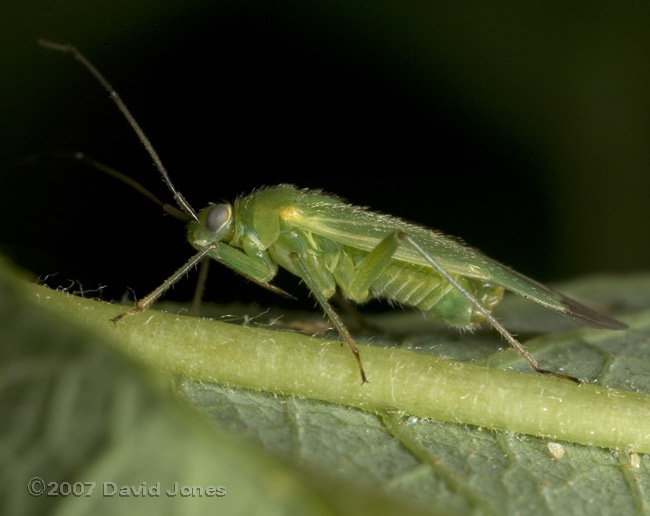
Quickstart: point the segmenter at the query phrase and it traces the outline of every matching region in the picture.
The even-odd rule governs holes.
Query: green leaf
[[[0,399],[2,482],[0,489],[0,513],[16,515],[45,514],[279,514],[402,514],[405,502],[396,503],[374,488],[368,489],[343,483],[339,479],[287,463],[248,439],[212,425],[172,394],[165,378],[135,363],[98,332],[44,310],[35,304],[34,290],[27,296],[26,283],[9,277],[0,261],[0,361],[2,368]],[[47,295],[58,293],[40,289],[40,304],[48,306]]]
[[[102,479],[116,471],[131,471],[124,483],[139,484],[150,478],[161,479],[144,466],[153,456],[170,470],[162,479],[185,478],[182,465],[191,462],[204,472],[215,466],[222,447],[227,455],[238,455],[239,446],[248,451],[221,470],[227,496],[210,502],[230,514],[244,507],[250,515],[253,492],[260,501],[259,510],[271,508],[258,487],[268,476],[265,466],[282,457],[280,469],[285,475],[287,510],[366,513],[373,502],[380,515],[409,505],[423,507],[432,513],[551,514],[559,512],[614,514],[639,512],[649,505],[650,459],[637,442],[625,442],[601,417],[608,398],[618,404],[617,428],[638,429],[635,440],[650,426],[650,364],[649,313],[639,312],[622,317],[633,327],[627,332],[603,332],[575,328],[541,336],[524,344],[547,366],[580,376],[595,385],[569,386],[577,393],[572,403],[583,404],[582,413],[550,417],[560,427],[583,425],[606,437],[621,451],[467,424],[467,420],[484,411],[510,429],[511,424],[558,408],[529,405],[534,398],[548,400],[568,382],[529,374],[524,363],[509,352],[496,353],[501,342],[490,330],[464,335],[421,321],[421,316],[400,312],[370,320],[388,331],[388,335],[368,334],[377,346],[361,348],[370,383],[361,387],[350,351],[339,345],[289,332],[268,332],[259,316],[242,328],[151,311],[122,321],[116,326],[107,321],[123,309],[20,283],[16,288],[26,300],[40,297],[40,305],[58,313],[65,335],[58,338],[59,327],[35,338],[31,348],[19,343],[20,355],[3,350],[5,369],[21,380],[18,397],[3,396],[3,421],[12,420],[13,434],[28,440],[38,420],[57,435],[66,435],[60,428],[77,428],[75,441],[100,443],[74,452],[59,445],[58,480],[88,480],[87,471],[97,471]],[[630,311],[650,305],[650,277],[604,278],[567,285],[563,292]],[[454,403],[444,400],[436,407],[430,394],[470,386],[476,379],[488,391],[492,382],[528,401],[517,406],[516,396],[500,402],[487,398],[453,414],[461,423],[435,421],[417,411],[444,412]],[[566,328],[565,321],[536,311],[530,304],[510,301],[501,317],[506,326],[518,330]],[[117,352],[99,337],[91,346],[102,357],[84,361],[78,349],[70,350],[72,320],[110,337]],[[170,374],[181,409],[152,386],[151,370]],[[51,500],[27,498],[25,488],[29,474],[12,474],[15,504],[26,499],[46,510]],[[53,397],[54,388],[32,388],[32,383],[40,384],[44,373],[50,378],[84,378],[66,386],[67,396]],[[150,413],[163,422],[160,440],[150,440],[144,423]],[[14,330],[36,329],[35,322],[11,316],[4,318]],[[120,430],[138,443],[123,452],[113,432]],[[26,464],[24,443],[13,440],[15,464]],[[189,405],[213,423],[210,430],[186,412]],[[132,414],[127,425],[112,407],[118,405]],[[58,404],[51,399],[67,399],[68,410],[45,410]],[[95,498],[58,498],[55,503],[74,504]],[[490,369],[459,361],[468,359],[489,363]],[[126,353],[145,366],[132,366],[120,354]],[[30,473],[54,462],[36,460]],[[261,477],[239,475],[238,464]],[[521,370],[524,374],[492,369],[496,365]],[[140,387],[129,390],[122,374]],[[453,386],[454,373],[461,373],[461,386]],[[111,508],[115,498],[99,500]],[[121,373],[118,379],[108,373],[115,368]],[[193,483],[210,485],[203,476]],[[453,364],[449,378],[443,369]],[[385,349],[396,344],[408,349]],[[444,362],[433,354],[455,360]],[[75,400],[88,396],[85,405]],[[640,449],[634,454],[622,448]]]

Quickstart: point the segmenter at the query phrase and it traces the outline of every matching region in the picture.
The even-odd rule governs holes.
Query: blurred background
[[[119,182],[69,160],[41,157],[49,152],[83,152],[133,177],[167,201],[170,197],[142,146],[104,91],[84,69],[69,56],[41,49],[38,37],[75,44],[114,85],[156,147],[177,186],[196,208],[247,193],[259,186],[286,183],[333,192],[352,202],[453,234],[525,274],[550,283],[590,273],[648,270],[650,220],[650,8],[647,3],[595,2],[568,5],[552,2],[534,6],[513,2],[418,2],[404,1],[344,2],[313,0],[308,2],[145,0],[19,2],[3,0],[0,13],[0,251],[53,286],[91,291],[102,285],[104,299],[119,299],[130,287],[138,297],[147,293],[192,255],[183,224],[163,214],[157,206]],[[267,293],[215,265],[212,269],[206,298],[217,301],[266,299]],[[195,283],[192,279],[177,287],[171,297],[189,298]],[[303,291],[292,279],[280,279],[293,294]]]

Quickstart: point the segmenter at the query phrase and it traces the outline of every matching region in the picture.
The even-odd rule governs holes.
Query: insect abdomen
[[[399,263],[394,263],[389,265],[372,286],[371,290],[374,296],[380,297],[430,313],[451,324],[458,326],[468,327],[485,319],[460,292],[430,269]],[[457,275],[456,279],[490,311],[501,301],[503,294],[503,288],[491,285],[483,281]]]

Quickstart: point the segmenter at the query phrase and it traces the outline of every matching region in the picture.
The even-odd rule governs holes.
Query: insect
[[[338,289],[350,300],[361,303],[373,298],[382,298],[431,314],[453,326],[468,329],[486,320],[522,356],[534,371],[578,382],[576,378],[543,368],[491,313],[507,290],[588,326],[605,329],[625,329],[626,325],[555,291],[493,260],[480,252],[436,231],[357,207],[317,190],[302,190],[290,185],[266,187],[228,203],[212,204],[198,213],[175,187],[153,146],[115,90],[93,65],[73,46],[39,40],[41,46],[72,55],[97,79],[126,118],[153,160],[178,205],[178,209],[159,200],[135,181],[101,164],[87,159],[89,163],[121,179],[151,198],[170,213],[188,222],[188,241],[198,251],[157,289],[136,303],[135,307],[116,317],[115,321],[147,309],[168,289],[197,264],[211,260],[217,261],[256,283],[278,293],[284,292],[271,284],[280,266],[302,280],[354,355],[363,382],[367,381],[360,354],[353,338],[329,301]]]

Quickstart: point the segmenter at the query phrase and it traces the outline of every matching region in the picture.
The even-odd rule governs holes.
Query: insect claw
[[[129,311],[122,313],[115,317],[114,318],[110,319],[114,324],[116,324],[121,320],[126,317],[132,314],[133,313],[132,311]]]
[[[575,383],[579,386],[583,383],[581,380],[572,376],[556,372],[539,368],[540,369],[536,369],[536,372],[546,375],[554,376],[560,379],[563,379],[571,381]]]
[[[110,319],[112,322],[116,324],[118,322],[122,319],[139,312],[141,312],[144,310],[138,306],[135,307],[120,314],[115,317]]]
[[[362,385],[369,382],[368,381],[363,367],[361,360],[360,354],[355,344],[353,351],[353,353],[357,361],[362,380]]]

